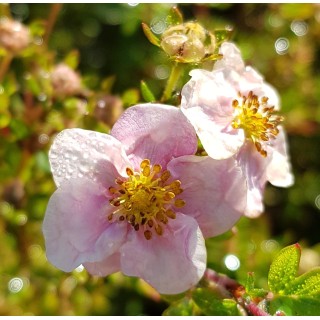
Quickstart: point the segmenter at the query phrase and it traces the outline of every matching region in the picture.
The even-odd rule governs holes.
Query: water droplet
[[[270,240],[265,240],[261,242],[260,246],[261,246],[262,251],[270,253],[274,252],[279,248],[279,244],[276,240],[272,239],[268,239]]]
[[[90,167],[87,163],[81,162],[79,166],[79,168],[80,172],[84,173],[88,173],[90,171]]]
[[[102,100],[99,100],[97,104],[98,107],[101,108],[105,108],[106,104],[106,102]]]
[[[9,281],[8,286],[8,288],[12,293],[16,293],[20,291],[23,287],[23,283],[22,279],[18,278],[13,278]]]
[[[286,38],[285,38],[281,37],[283,38],[278,38],[275,43],[275,48],[276,52],[280,55],[283,55],[287,53],[289,46],[289,40]]]
[[[75,271],[80,273],[81,272],[84,270],[84,266],[82,264],[78,266],[75,270]]]
[[[35,36],[34,38],[34,42],[36,45],[40,45],[39,46],[43,44],[43,38],[40,36]]]
[[[38,96],[38,100],[42,102],[46,101],[47,99],[47,95],[44,93],[40,93]]]

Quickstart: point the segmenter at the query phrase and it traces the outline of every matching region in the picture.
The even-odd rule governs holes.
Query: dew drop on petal
[[[316,197],[315,202],[315,204],[318,209],[320,210],[320,194]]]

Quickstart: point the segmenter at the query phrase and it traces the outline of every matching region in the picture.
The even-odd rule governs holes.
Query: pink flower
[[[59,63],[61,64],[56,65],[51,74],[51,82],[53,89],[54,94],[59,97],[73,96],[80,93],[82,88],[80,76],[72,69],[67,65],[63,63]]]
[[[103,276],[119,271],[129,276],[141,277],[161,293],[174,294],[187,290],[198,282],[206,269],[206,253],[203,235],[207,237],[216,235],[226,231],[238,220],[245,206],[246,194],[243,176],[233,159],[216,161],[208,157],[198,157],[194,155],[197,148],[197,139],[193,128],[177,107],[155,104],[136,105],[128,109],[115,124],[110,135],[79,129],[68,129],[61,132],[56,138],[49,152],[49,158],[55,182],[58,188],[50,199],[45,216],[43,226],[47,256],[50,262],[64,271],[69,272],[81,264],[92,274]]]
[[[235,156],[247,179],[248,191],[248,200],[245,214],[251,217],[258,216],[263,210],[263,193],[267,180],[276,186],[286,187],[293,184],[293,177],[287,151],[286,137],[281,123],[283,119],[277,112],[280,108],[278,95],[274,88],[264,82],[263,77],[252,68],[244,64],[239,50],[233,43],[224,43],[221,47],[222,59],[216,63],[213,72],[198,69],[190,72],[192,79],[183,87],[182,94],[181,110],[193,125],[208,155],[214,159],[225,159]]]

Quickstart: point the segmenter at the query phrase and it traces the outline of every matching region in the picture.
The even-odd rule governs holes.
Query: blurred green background
[[[14,58],[0,86],[0,315],[160,315],[167,305],[154,290],[140,280],[115,274],[107,278],[92,277],[81,267],[70,273],[61,272],[46,261],[41,226],[49,197],[55,189],[48,162],[48,150],[56,133],[67,127],[78,127],[106,132],[124,108],[143,100],[139,88],[141,80],[145,80],[159,98],[170,72],[170,63],[164,53],[148,42],[141,29],[141,22],[147,22],[155,32],[161,32],[171,4],[31,4],[1,5],[1,15],[9,15],[29,26],[33,37],[32,45]],[[247,63],[255,67],[280,92],[296,185],[286,190],[268,185],[265,196],[265,213],[257,219],[242,218],[231,233],[207,241],[208,251],[208,266],[219,272],[223,272],[243,283],[249,270],[255,272],[258,286],[266,288],[266,278],[271,260],[282,247],[299,241],[303,249],[300,268],[302,273],[320,264],[320,69],[320,5],[316,4],[179,4],[185,20],[196,20],[210,30],[233,26],[234,32],[232,40],[239,46]],[[62,99],[54,97],[47,78],[54,65],[62,60],[81,74],[84,91],[80,94]],[[6,54],[1,52],[1,66]],[[53,30],[47,33],[51,22]]]

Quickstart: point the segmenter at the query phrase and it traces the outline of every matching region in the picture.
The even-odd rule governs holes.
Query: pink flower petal
[[[245,180],[243,175],[234,158],[230,158],[226,160],[214,160],[208,157],[185,156],[173,160],[167,165],[174,178],[181,180],[181,187],[184,191],[179,197],[186,201],[186,205],[179,210],[185,214],[194,217],[197,221],[205,238],[218,235],[230,229],[243,214],[246,206],[246,197],[247,193]]]
[[[285,134],[283,128],[279,126],[279,133],[276,138],[274,142],[273,149],[272,160],[267,169],[267,178],[270,183],[276,186],[281,187],[288,187],[294,184],[294,177],[291,172],[291,165],[289,159],[287,148],[287,143]]]
[[[175,157],[187,154],[195,154],[197,147],[197,140],[196,135],[192,126],[185,118],[179,109],[171,106],[156,104],[141,104],[129,108],[120,118],[114,126],[111,132],[112,135],[123,143],[126,147],[126,151],[130,158],[138,167],[141,160],[148,158],[153,164],[158,163],[165,167],[168,161]]]
[[[117,252],[112,255],[108,257],[101,261],[95,262],[89,262],[82,264],[85,268],[91,275],[95,275],[103,277],[119,271],[120,271],[120,254]]]
[[[50,163],[55,182],[58,187],[65,181],[69,179],[85,178],[98,181],[104,185],[109,184],[113,181],[118,172],[125,175],[125,168],[130,165],[129,161],[120,142],[113,137],[109,135],[87,130],[79,129],[67,129],[59,133],[55,139],[53,144],[50,149],[49,156]]]
[[[223,159],[228,158],[234,155],[244,143],[244,134],[243,130],[236,130],[231,127],[231,123],[233,119],[233,111],[232,102],[237,96],[237,91],[229,84],[225,81],[223,73],[217,72],[214,74],[204,70],[194,70],[190,73],[193,78],[183,87],[182,92],[181,110],[194,127],[208,155],[215,159]]]
[[[63,183],[61,187],[57,189],[50,199],[45,216],[43,224],[43,231],[45,239],[47,256],[49,261],[58,268],[68,272],[79,266],[81,263],[88,262],[99,261],[113,254],[125,240],[127,229],[127,225],[118,223],[109,224],[107,220],[107,214],[113,209],[104,195],[105,190],[99,185],[89,180],[81,179],[74,179]]]
[[[265,158],[260,155],[252,144],[248,142],[243,147],[237,155],[237,160],[239,165],[242,169],[247,181],[248,195],[247,202],[247,206],[245,211],[245,215],[251,218],[258,217],[262,213],[264,209],[263,200],[263,196],[265,187],[267,180],[266,173],[266,169],[271,160],[270,157]]]
[[[176,294],[187,290],[197,283],[203,275],[206,267],[206,252],[204,240],[201,232],[196,221],[191,217],[178,213],[175,220],[171,220],[168,224],[168,232],[161,236],[154,235],[151,240],[146,240],[141,232],[133,232],[131,240],[123,245],[121,249],[121,260],[122,272],[127,275],[140,277],[156,289],[159,293],[166,294]]]
[[[233,43],[229,42],[226,42],[221,45],[219,53],[220,52],[223,56],[223,58],[215,63],[214,68],[216,70],[220,68],[230,67],[231,68],[241,72],[245,67],[244,61],[243,61],[240,50]]]

